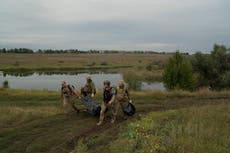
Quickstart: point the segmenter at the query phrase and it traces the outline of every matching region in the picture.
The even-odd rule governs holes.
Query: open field
[[[71,70],[92,69],[108,68],[131,67],[146,67],[150,63],[161,64],[165,62],[171,55],[149,54],[137,54],[121,53],[119,54],[0,54],[0,70],[6,71],[23,70],[51,70],[49,69],[56,70],[54,69],[61,70]]]
[[[147,131],[152,139],[146,139],[147,143],[155,141],[160,143],[154,143],[154,147],[162,146],[163,147],[180,146],[180,140],[184,140],[189,144],[196,139],[185,130],[185,135],[179,131],[182,127],[194,129],[196,125],[193,126],[194,122],[198,124],[200,128],[204,128],[212,135],[217,135],[218,141],[220,136],[229,134],[228,125],[222,123],[226,120],[229,120],[228,115],[229,109],[230,91],[214,92],[203,90],[191,93],[182,91],[164,92],[157,91],[137,92],[131,92],[132,98],[137,107],[137,111],[136,115],[126,121],[121,119],[121,111],[119,114],[117,122],[113,125],[109,122],[109,116],[110,112],[107,113],[106,122],[101,127],[96,126],[97,118],[91,116],[82,111],[79,114],[71,113],[65,116],[62,112],[61,102],[59,98],[60,96],[58,92],[44,91],[14,90],[10,89],[0,89],[0,153],[37,153],[42,152],[59,153],[68,153],[75,148],[79,151],[92,153],[107,152],[117,152],[119,142],[124,145],[131,141],[125,137],[130,134],[138,135],[138,132],[132,131],[132,126],[141,132],[138,125],[143,123],[143,127],[149,128]],[[159,137],[164,137],[168,132],[174,134],[173,130],[179,130],[178,139],[173,135],[169,135],[170,140],[176,139],[175,144],[170,143],[171,141],[161,141],[151,135],[151,131],[156,131],[160,128],[166,130],[159,133]],[[136,144],[136,139],[129,145],[133,152],[139,152],[143,144],[140,144],[133,148],[132,144]],[[224,150],[225,146],[229,143],[228,139],[223,138],[224,144],[218,144],[217,149],[221,146]],[[201,132],[201,141],[205,141],[207,137],[202,129]],[[152,126],[148,127],[147,122],[149,118],[156,126]],[[96,97],[97,102],[102,99],[100,90]],[[76,103],[79,108],[84,109],[77,99]],[[209,129],[214,126],[204,126],[203,123],[210,125],[218,124],[212,129]],[[221,127],[224,131],[220,132],[216,129]],[[199,149],[199,147],[195,146],[190,150]],[[212,121],[212,117],[217,113],[219,113]],[[209,141],[208,144],[217,144]],[[187,143],[181,146],[186,148]],[[206,150],[204,146],[200,148]],[[194,107],[191,109],[186,109],[190,107]],[[149,112],[155,112],[148,115]],[[204,117],[205,121],[200,117]],[[147,132],[144,129],[143,133]],[[158,123],[165,123],[158,125]],[[163,142],[166,146],[162,145]],[[207,117],[204,116],[206,113]]]

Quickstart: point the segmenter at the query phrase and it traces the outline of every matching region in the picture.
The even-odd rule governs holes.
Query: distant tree
[[[0,53],[6,53],[8,51],[4,48],[2,49],[0,49]]]
[[[211,53],[211,57],[217,69],[218,69],[219,73],[222,73],[229,69],[230,69],[230,61],[228,61],[229,59],[229,54],[227,52],[227,48],[223,45],[219,45],[215,44],[213,48],[213,51]]]
[[[166,88],[171,89],[178,89],[189,90],[193,90],[194,88],[195,82],[195,78],[192,69],[192,67],[188,60],[183,57],[179,51],[177,51],[174,56],[169,59],[165,66],[163,76],[163,81]]]
[[[198,79],[197,84],[198,87],[205,86],[210,86],[211,83],[210,80],[214,80],[217,76],[215,72],[214,65],[210,56],[210,55],[200,53],[202,52],[197,52],[194,56],[191,61],[194,72],[196,72],[197,76]]]
[[[219,45],[215,44],[213,47],[213,51],[209,54],[196,53],[194,56],[191,61],[193,68],[193,70],[197,73],[198,77],[198,86],[201,87],[205,86],[213,89],[217,89],[230,88],[229,82],[230,66],[230,53],[224,45]]]

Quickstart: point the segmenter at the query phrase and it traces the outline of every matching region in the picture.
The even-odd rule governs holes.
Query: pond
[[[85,80],[86,76],[91,75],[97,89],[102,89],[103,87],[103,81],[106,80],[110,80],[112,86],[117,86],[119,80],[123,79],[123,74],[118,72],[108,72],[104,71],[94,72],[43,72],[11,73],[4,73],[0,71],[0,85],[2,85],[5,80],[7,80],[10,88],[17,89],[27,89],[48,90],[52,90],[56,91],[60,90],[60,85],[61,81],[65,80],[69,84],[73,85],[78,89],[80,89],[85,84]],[[146,83],[148,82],[131,82],[131,84],[135,84],[134,90],[165,90],[164,86],[162,82]]]

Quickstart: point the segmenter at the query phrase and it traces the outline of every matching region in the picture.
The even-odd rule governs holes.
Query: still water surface
[[[9,87],[15,89],[28,89],[49,90],[53,90],[55,91],[60,90],[60,85],[61,81],[65,80],[68,83],[73,85],[77,88],[79,89],[80,87],[84,86],[86,76],[90,74],[94,82],[97,89],[102,89],[103,87],[103,81],[106,80],[110,80],[112,85],[113,86],[117,86],[119,80],[123,79],[123,75],[121,73],[117,73],[97,72],[83,73],[79,72],[79,73],[54,74],[40,73],[34,72],[27,75],[4,74],[3,72],[0,72],[0,84],[1,86],[6,79],[9,83]],[[164,86],[162,82],[146,83],[148,82],[138,82],[138,84],[139,88],[136,90],[165,90]]]

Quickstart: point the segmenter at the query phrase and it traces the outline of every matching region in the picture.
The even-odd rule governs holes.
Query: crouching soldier
[[[123,113],[123,118],[126,119],[128,118],[126,117],[128,117],[126,113],[124,113],[124,109],[129,105],[129,102],[131,102],[128,90],[127,89],[125,86],[125,83],[122,79],[119,83],[119,84],[117,88],[117,98],[116,96],[117,101],[120,105]]]
[[[79,95],[77,91],[72,87],[69,85],[64,81],[63,81],[61,85],[62,86],[61,89],[61,98],[63,99],[63,103],[64,113],[66,113],[67,115],[68,111],[67,106],[70,105],[71,105],[71,106],[78,114],[79,110],[80,109],[76,109],[78,108],[74,105],[73,96],[75,95],[79,97]]]
[[[101,104],[100,118],[98,123],[97,124],[97,125],[101,125],[103,123],[104,117],[105,112],[107,108],[111,108],[112,110],[112,116],[111,123],[114,123],[116,119],[117,112],[119,104],[116,101],[116,89],[110,86],[110,81],[104,81],[103,98],[103,102]]]

